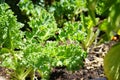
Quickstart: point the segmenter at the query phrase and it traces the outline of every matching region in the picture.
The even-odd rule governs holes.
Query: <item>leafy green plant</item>
[[[10,68],[14,69],[16,70],[18,66],[18,62],[17,62],[20,58],[21,60],[22,55],[21,57],[20,51],[15,51],[15,49],[22,49],[24,44],[22,42],[22,38],[24,34],[23,32],[19,30],[23,25],[20,23],[15,20],[17,20],[15,16],[14,16],[12,11],[8,9],[10,7],[6,4],[0,4],[0,36],[1,34],[0,41],[0,47],[1,45],[0,50],[1,57],[0,58],[2,62],[2,65],[7,67]]]
[[[96,14],[103,17],[104,15],[104,17],[108,17],[109,12],[109,8],[107,7],[106,6],[106,1],[104,0],[99,0],[96,2],[96,6],[95,10]]]
[[[106,35],[110,37],[112,33],[113,34],[115,31],[117,33],[119,30],[119,20],[120,22],[119,17],[119,11],[118,13],[119,9],[119,6],[118,6],[120,3],[120,1],[118,0],[114,1],[116,0],[109,0],[103,1],[101,0],[100,2],[100,0],[96,2],[96,0],[95,1],[93,0],[94,3],[97,3],[93,5],[96,9],[97,10],[89,11],[90,14],[94,14],[92,13],[96,14],[95,13],[102,17],[103,15],[104,17],[105,18],[101,24],[103,24],[101,29],[105,29],[106,27],[106,30],[103,30],[108,34]],[[95,17],[97,15],[90,15],[91,17],[94,16],[94,17],[93,17],[95,21]],[[91,7],[93,6],[91,5],[93,4],[89,5]],[[104,24],[104,28],[103,26]]]
[[[99,34],[100,30],[99,29],[95,30],[93,29],[97,28],[94,26],[96,26],[92,20],[90,16],[88,16],[86,17],[83,13],[82,11],[81,16],[81,22],[84,28],[85,33],[86,31],[86,35],[84,39],[85,40],[80,41],[82,42],[82,45],[86,51],[88,47],[90,47],[95,41],[95,44],[98,43],[94,40],[96,40]],[[99,18],[95,18],[95,22],[98,23],[99,23]]]
[[[47,11],[39,6],[35,5],[32,4],[32,1],[26,0],[21,0],[18,5],[23,13],[29,17],[29,21],[26,23],[28,23],[31,30],[22,31],[21,28],[25,25],[17,21],[17,18],[15,17],[13,12],[10,10],[8,5],[4,3],[5,4],[0,4],[0,36],[1,34],[0,41],[0,55],[1,66],[3,66],[13,70],[13,71],[11,74],[12,79],[15,80],[25,80],[26,76],[30,75],[31,80],[33,80],[35,76],[35,71],[38,71],[43,79],[48,79],[49,77],[50,72],[53,67],[60,66],[65,66],[70,70],[74,70],[78,68],[82,65],[83,65],[82,61],[86,56],[87,55],[86,53],[79,44],[79,42],[75,39],[81,40],[83,39],[79,39],[78,35],[85,36],[80,33],[76,30],[80,27],[78,23],[70,24],[71,23],[66,23],[66,29],[69,25],[72,26],[76,26],[69,29],[73,28],[74,30],[74,32],[70,35],[72,36],[72,34],[78,34],[73,37],[70,37],[71,38],[68,44],[66,39],[64,42],[63,42],[59,40],[52,41],[48,41],[49,38],[55,36],[56,31],[58,31],[57,25],[55,20],[53,16],[54,15],[47,12]],[[76,31],[79,33],[74,33]],[[62,36],[60,38],[64,37],[66,36]],[[68,35],[67,33],[66,37]]]
[[[19,29],[24,26],[17,22],[17,20],[14,16],[12,11],[7,8],[9,8],[8,5],[4,4],[1,4],[1,20],[0,20],[1,22],[2,20],[0,29],[1,31],[1,44],[0,42],[1,47],[1,51],[0,53],[2,54],[1,57],[2,65],[9,68],[14,70],[12,77],[16,79],[14,80],[24,80],[25,78],[30,72],[35,70],[35,68],[37,68],[32,61],[34,61],[34,58],[31,59],[31,62],[28,61],[30,60],[25,60],[26,55],[28,56],[29,54],[32,58],[33,57],[35,52],[38,54],[36,55],[40,55],[40,52],[36,51],[35,51],[37,49],[41,50],[41,47],[39,43],[45,40],[46,40],[55,33],[57,26],[56,28],[56,24],[54,18],[46,12],[45,11],[46,10],[41,9],[42,12],[45,12],[35,17],[39,17],[39,19],[37,20],[31,20],[36,18],[32,17],[31,18],[29,24],[32,29],[32,31],[30,32],[26,31],[24,32]],[[36,48],[34,51],[33,47],[34,46],[39,46],[37,47]],[[40,58],[44,59],[43,58],[38,56],[39,57],[35,59],[38,60]],[[27,52],[30,48],[30,52],[28,54]],[[45,14],[46,13],[46,16],[42,16]],[[48,71],[47,68],[44,70]],[[44,20],[49,20],[45,22]],[[40,7],[39,10],[40,12]],[[50,58],[45,58],[48,59]],[[36,9],[35,10],[36,12]],[[36,13],[37,15],[37,12]],[[38,24],[35,24],[36,23]],[[38,45],[35,45],[36,44]]]
[[[61,41],[70,40],[77,41],[75,40],[80,41],[81,41],[85,39],[86,35],[87,35],[84,28],[80,22],[69,22],[71,21],[64,23],[63,29],[62,27],[59,31],[59,36],[58,36]]]
[[[64,23],[65,22],[69,21],[67,20],[71,21],[75,21],[75,16],[79,16],[78,15],[82,10],[86,10],[86,4],[85,6],[86,2],[85,0],[78,0],[80,1],[76,0],[61,0],[59,1],[60,2],[56,1],[48,8],[47,9],[50,13],[54,13],[55,18],[58,24],[59,24],[58,27],[62,27],[62,26]]]
[[[42,41],[46,40],[52,36],[54,36],[54,35],[57,30],[57,25],[53,16],[53,15],[47,13],[46,10],[45,10],[39,6],[35,6],[35,8],[33,4],[31,4],[33,3],[28,0],[27,2],[23,1],[20,2],[19,5],[22,11],[26,13],[24,14],[27,14],[30,20],[28,23],[31,28],[32,28],[32,32],[26,32],[26,35],[29,35],[28,39],[29,38],[32,38],[32,35],[31,37],[30,35],[35,34],[40,36],[34,36],[33,38],[36,38],[38,41],[38,43],[40,39]]]

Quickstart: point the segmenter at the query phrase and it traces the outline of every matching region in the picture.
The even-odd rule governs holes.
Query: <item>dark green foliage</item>
[[[70,21],[74,21],[75,20],[75,16],[77,15],[82,11],[86,10],[85,5],[86,1],[84,0],[60,0],[58,3],[57,1],[53,3],[54,4],[49,7],[51,8],[47,8],[49,12],[53,12],[56,20],[58,24],[58,27],[63,27],[64,22]]]
[[[109,13],[109,7],[107,6],[106,8],[106,1],[104,0],[98,0],[96,4],[96,8],[95,11],[96,9],[96,14],[100,16],[107,17],[108,17]]]

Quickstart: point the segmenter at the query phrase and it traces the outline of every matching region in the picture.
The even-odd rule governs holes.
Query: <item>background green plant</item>
[[[96,13],[99,14],[99,16],[104,16],[103,21],[99,26],[101,28],[99,28],[100,30],[105,32],[106,35],[103,37],[105,41],[106,40],[110,40],[113,35],[118,34],[119,36],[120,23],[119,25],[120,21],[119,18],[120,14],[119,10],[120,8],[119,3],[120,5],[120,1],[118,0],[110,0],[102,1],[98,0],[98,4],[97,2],[95,6],[94,4],[94,7],[97,6],[96,9]],[[120,46],[118,42],[117,44],[113,46],[105,57],[104,60],[104,70],[106,75],[108,79],[109,80],[119,80],[120,78],[120,65],[119,58],[120,54],[119,50]],[[91,15],[92,16],[91,17],[95,18],[95,15]],[[95,10],[92,10],[94,11],[90,12],[92,14],[92,12],[94,12],[95,14]],[[89,4],[87,5],[91,6],[93,5]],[[94,0],[93,1],[94,3]],[[94,22],[94,19],[93,20]]]

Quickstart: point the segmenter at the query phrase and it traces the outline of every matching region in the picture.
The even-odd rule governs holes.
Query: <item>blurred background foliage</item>
[[[120,6],[119,7],[120,1],[118,0],[33,0],[31,1],[35,4],[33,5],[38,5],[42,7],[48,11],[48,12],[53,14],[56,20],[58,28],[62,28],[64,23],[68,21],[79,21],[83,22],[82,21],[80,18],[80,17],[82,14],[82,12],[85,17],[86,17],[90,16],[92,21],[93,21],[95,27],[96,26],[101,28],[98,28],[104,32],[106,33],[102,35],[104,35],[108,37],[104,39],[107,40],[111,39],[112,36],[117,33],[118,34],[120,34],[120,29],[119,31],[120,24],[120,20],[119,16],[120,16],[119,12]],[[97,23],[95,18],[99,18],[99,20]]]
[[[120,6],[119,7],[120,1],[118,0],[23,0],[26,1],[33,1],[31,2],[35,5],[38,5],[42,7],[48,11],[48,12],[53,13],[59,28],[63,27],[63,24],[68,21],[76,21],[80,20],[80,16],[82,12],[84,13],[85,17],[90,16],[93,21],[96,26],[97,24],[95,20],[96,17],[103,21],[100,26],[99,26],[101,30],[105,31],[105,33],[110,34],[112,34],[109,37],[113,34],[111,33],[118,32],[116,33],[120,34],[119,26],[120,20],[119,16],[120,16],[119,12]],[[5,2],[12,6],[13,5],[17,4],[20,0],[1,0],[1,3]],[[24,15],[24,10],[23,13]],[[102,24],[102,28],[101,26]],[[104,29],[103,27],[104,25]]]

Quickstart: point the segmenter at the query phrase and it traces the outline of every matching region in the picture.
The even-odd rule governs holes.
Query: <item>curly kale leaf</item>
[[[0,37],[1,35],[0,40],[0,46],[2,47],[11,49],[20,48],[22,47],[22,40],[21,40],[23,36],[23,33],[19,30],[22,26],[22,24],[17,22],[17,20],[15,16],[12,14],[14,14],[9,8],[8,10],[9,6],[6,4],[0,4]]]
[[[52,14],[49,13],[44,9],[39,6],[36,5],[35,7],[32,3],[33,2],[27,1],[26,2],[21,0],[19,4],[20,9],[24,12],[25,10],[25,15],[26,13],[29,17],[30,21],[28,23],[32,29],[32,31],[30,32],[26,32],[26,38],[29,39],[29,42],[38,42],[46,40],[51,37],[55,35],[55,33],[57,30],[57,25],[55,20]]]

